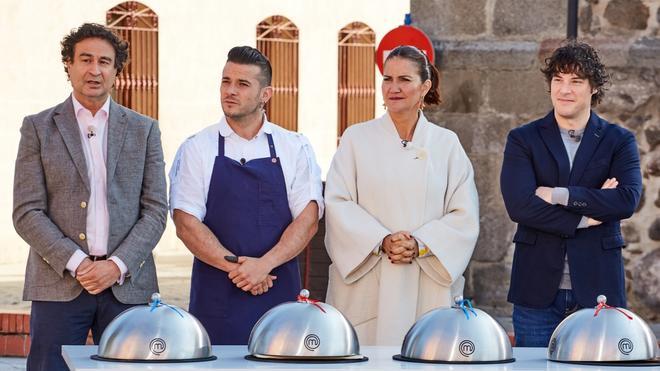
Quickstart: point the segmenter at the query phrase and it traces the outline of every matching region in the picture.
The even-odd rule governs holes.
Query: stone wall
[[[466,295],[473,297],[477,305],[496,315],[510,315],[511,306],[506,300],[513,249],[512,238],[515,226],[508,218],[499,190],[499,175],[506,136],[509,130],[547,113],[551,107],[546,85],[539,70],[543,60],[566,37],[567,1],[545,0],[411,0],[412,23],[426,32],[433,41],[436,52],[436,63],[441,71],[444,102],[439,108],[426,112],[431,120],[456,132],[474,164],[480,198],[481,232],[475,253],[467,271]],[[597,47],[604,62],[612,75],[611,84],[603,102],[595,110],[608,120],[622,125],[635,133],[642,158],[644,194],[637,212],[623,223],[624,236],[628,245],[624,250],[629,306],[636,312],[651,321],[660,321],[660,95],[658,91],[660,84],[660,0],[592,0],[579,2],[579,37]]]

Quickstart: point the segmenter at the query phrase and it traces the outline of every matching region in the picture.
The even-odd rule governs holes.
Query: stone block
[[[496,156],[499,164],[505,147],[507,137],[510,130],[527,122],[527,120],[509,115],[492,114],[480,115],[475,128],[475,137],[471,151],[472,153]],[[498,168],[497,180],[499,178],[499,166]]]
[[[632,68],[625,68],[616,67],[609,69],[610,77],[610,85],[597,109],[600,112],[614,112],[620,119],[620,121],[626,121],[638,110],[649,104],[653,104],[654,98],[657,94],[658,89],[655,85],[644,80],[642,69]]]
[[[656,177],[660,176],[660,152],[652,155],[647,164],[645,173],[650,175]]]
[[[610,37],[604,38],[595,37],[591,38],[582,38],[581,41],[583,41],[595,48],[600,58],[601,62],[605,65],[606,69],[614,67],[623,67],[627,65],[629,61],[629,55],[630,41],[624,38]]]
[[[515,227],[515,225],[509,218],[502,199],[499,184],[499,177],[502,159],[502,154],[496,155],[475,155],[471,156],[472,163],[475,169],[475,179],[479,196],[480,210],[480,232],[475,251],[472,256],[473,260],[481,262],[502,262],[513,247],[511,242]]]
[[[654,37],[655,38],[645,37],[636,41],[630,46],[629,57],[629,65],[637,67],[644,67],[658,69],[660,66],[660,38]]]
[[[633,30],[643,30],[647,28],[647,26],[649,15],[649,8],[640,0],[611,0],[607,5],[604,12],[604,16],[608,21],[612,25],[626,29]]]
[[[472,285],[471,264],[468,264],[465,271],[464,271],[463,275],[465,279],[464,291],[463,293],[464,297],[468,298],[472,298],[474,293],[474,291]]]
[[[626,120],[622,122],[623,126],[632,131],[636,135],[638,144],[641,144],[639,138],[639,137],[643,131],[646,122],[653,118],[649,115],[640,114],[643,108],[639,109]]]
[[[483,84],[482,82],[485,77],[484,73],[480,71],[470,70],[442,70],[440,84],[441,94],[443,102],[439,107],[440,110],[451,112],[470,113],[474,113],[479,112],[483,104]]]
[[[454,131],[458,136],[463,147],[471,158],[474,155],[485,154],[501,157],[508,133],[511,129],[523,123],[523,120],[519,120],[508,115],[500,115],[491,113],[477,114],[468,114],[438,111],[427,113],[427,118],[443,127]]]
[[[601,62],[605,65],[606,69],[614,67],[624,67],[628,65],[629,61],[629,57],[630,41],[623,37],[609,36],[605,38],[601,37],[581,37],[580,41],[584,42],[592,46],[597,52],[600,58]],[[554,51],[564,43],[564,38],[558,38],[554,39],[546,39],[541,42],[538,53],[538,62],[540,66],[545,66],[545,59],[551,56]]]
[[[656,218],[649,228],[648,233],[649,238],[655,241],[660,241],[660,218]]]
[[[579,30],[583,33],[592,33],[591,25],[593,20],[593,11],[591,5],[587,3],[587,5],[579,8],[578,19],[578,24]]]
[[[537,67],[537,57],[539,46],[537,42],[521,41],[484,40],[470,41],[448,41],[435,39],[433,43],[436,55],[438,58],[438,65],[440,69],[474,69],[490,71],[504,69],[504,70],[519,69],[525,70]]]
[[[645,203],[646,197],[645,198],[646,192],[646,185],[644,184],[642,184],[642,190],[638,204],[635,210],[635,213],[639,212],[643,207]]]
[[[622,221],[621,227],[624,240],[626,244],[633,243],[637,243],[641,241],[640,235],[635,225],[629,220]]]
[[[451,130],[456,133],[462,146],[469,156],[471,156],[475,133],[475,128],[479,115],[468,113],[468,114],[448,112],[440,110],[431,111],[425,112],[427,119],[440,126]]]
[[[549,38],[542,40],[539,46],[538,56],[537,57],[539,65],[539,69],[546,65],[546,59],[550,57],[555,50],[561,46],[565,39],[563,38]]]
[[[641,258],[637,268],[633,270],[633,282],[632,289],[639,301],[646,307],[645,311],[655,312],[656,321],[660,315],[658,309],[660,306],[660,249],[656,249]]]
[[[475,306],[485,310],[491,315],[496,316],[510,314],[510,309],[511,305],[507,302],[507,296],[510,279],[510,267],[502,263],[478,263],[474,262],[470,264],[470,275],[473,293],[470,293],[474,301]]]
[[[567,1],[523,0],[496,0],[494,8],[493,21],[493,31],[496,36],[538,40],[540,38],[547,37],[564,38],[566,34],[567,22],[566,23],[567,5]]]
[[[467,1],[457,0],[412,0],[410,4],[413,25],[420,28],[432,39],[439,38],[448,38],[460,37],[468,35],[478,35],[486,32],[486,12],[485,7],[487,0],[481,0]]]
[[[504,114],[515,114],[520,115],[525,118],[535,118],[546,114],[552,107],[548,92],[548,86],[542,74],[536,70],[528,71],[495,71],[487,75],[485,88],[488,106],[495,111]]]

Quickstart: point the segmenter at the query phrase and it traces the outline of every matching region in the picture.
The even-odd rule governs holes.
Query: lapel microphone
[[[402,140],[401,141],[402,147],[405,148],[406,148],[409,142],[409,141],[404,139]]]
[[[96,135],[95,131],[96,129],[94,125],[89,125],[91,126],[88,126],[87,138],[90,139]]]
[[[571,138],[576,142],[580,142],[582,137],[582,134],[577,134],[576,135],[575,130],[568,130],[569,137]]]

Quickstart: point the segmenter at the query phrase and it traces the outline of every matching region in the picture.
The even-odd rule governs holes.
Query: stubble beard
[[[246,121],[250,118],[258,116],[262,109],[261,104],[256,104],[253,108],[247,111],[243,111],[234,113],[229,113],[225,112],[225,116],[229,118],[238,123]]]

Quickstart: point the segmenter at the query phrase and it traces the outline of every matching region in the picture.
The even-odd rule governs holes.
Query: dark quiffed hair
[[[105,40],[113,46],[115,53],[115,58],[114,65],[117,70],[117,76],[121,72],[128,59],[128,43],[119,37],[107,28],[101,25],[94,23],[85,23],[78,28],[72,30],[69,34],[65,36],[61,42],[61,54],[64,65],[65,72],[68,74],[67,62],[73,62],[74,58],[74,49],[76,44],[88,38],[97,38]]]
[[[272,81],[272,68],[270,62],[267,57],[262,54],[259,50],[249,46],[238,46],[231,49],[228,53],[227,58],[227,62],[229,62],[246,65],[255,65],[259,67],[260,71],[260,80],[262,87],[270,86]]]
[[[586,43],[573,40],[568,40],[563,43],[563,45],[554,51],[551,57],[545,59],[545,67],[540,69],[549,85],[554,76],[560,73],[573,73],[578,76],[589,81],[591,88],[596,89],[596,93],[592,95],[591,101],[591,105],[594,106],[601,102],[606,89],[605,85],[609,82],[609,76],[595,49]]]
[[[439,87],[439,73],[437,69],[433,64],[429,62],[428,57],[421,50],[416,47],[407,45],[401,45],[392,50],[385,60],[384,64],[388,62],[391,59],[396,57],[406,59],[414,63],[418,68],[418,73],[422,82],[429,80],[431,81],[432,85],[430,89],[424,97],[424,103],[430,105],[436,105],[441,103]]]

